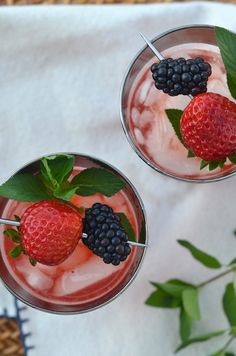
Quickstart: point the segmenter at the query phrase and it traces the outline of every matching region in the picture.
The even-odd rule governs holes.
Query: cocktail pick
[[[152,44],[141,32],[140,34],[141,36],[147,45],[159,60],[160,61],[165,59],[165,57],[163,57],[163,56]],[[193,96],[190,94],[188,95],[191,100],[193,99]]]
[[[20,222],[19,221],[6,219],[0,218],[0,224],[3,224],[15,226],[20,226]],[[140,247],[148,247],[148,244],[141,243],[132,241],[128,241],[129,245]],[[82,236],[83,238],[87,238],[89,236],[85,233],[83,233]]]

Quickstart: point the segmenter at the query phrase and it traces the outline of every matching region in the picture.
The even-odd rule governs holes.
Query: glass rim
[[[122,294],[129,286],[134,280],[137,276],[139,271],[140,270],[144,260],[148,246],[142,246],[143,251],[141,257],[131,277],[125,285],[119,290],[111,298],[107,300],[102,303],[90,308],[84,310],[74,311],[67,310],[63,311],[51,310],[50,309],[49,305],[63,305],[63,304],[44,301],[48,307],[48,308],[41,307],[30,302],[20,295],[8,285],[5,279],[4,280],[0,274],[0,279],[3,283],[7,290],[18,299],[25,304],[37,310],[49,313],[50,314],[65,315],[69,315],[82,314],[90,312],[105,306],[110,303]],[[110,168],[115,172],[119,174],[125,182],[131,189],[136,197],[138,201],[143,218],[145,235],[145,239],[144,243],[148,245],[149,239],[148,234],[147,217],[145,208],[142,200],[138,192],[131,181],[118,169],[111,164],[103,160],[87,154],[70,152],[51,152],[53,153],[48,153],[30,161],[22,166],[22,167],[16,170],[7,178],[6,178],[2,184],[19,172],[21,170],[38,161],[42,158],[46,156],[62,154],[67,154],[81,157],[90,160],[94,161],[96,163],[101,164]],[[41,299],[38,297],[33,297],[39,300]],[[64,306],[66,305],[70,306],[70,304],[64,304]],[[76,303],[72,305],[76,307]]]
[[[149,166],[157,172],[163,175],[174,179],[178,181],[190,183],[200,183],[198,184],[217,182],[236,175],[236,166],[235,170],[225,175],[217,177],[202,178],[196,179],[198,178],[187,178],[181,177],[176,174],[171,173],[164,170],[158,167],[147,158],[138,148],[135,144],[129,133],[128,129],[125,122],[125,115],[123,112],[123,100],[125,88],[128,76],[134,64],[141,54],[149,47],[146,43],[136,54],[133,58],[126,71],[121,85],[120,92],[120,99],[119,104],[120,118],[123,130],[128,141],[132,148],[139,157]],[[158,40],[168,35],[179,31],[185,29],[190,29],[194,28],[198,29],[214,29],[214,25],[197,24],[188,25],[175,27],[170,30],[165,31],[151,39],[150,41],[152,44]]]

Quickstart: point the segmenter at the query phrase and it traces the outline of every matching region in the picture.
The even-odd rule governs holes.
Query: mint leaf
[[[182,110],[174,109],[166,109],[165,111],[170,122],[177,136],[178,137],[182,144],[184,144],[182,138],[180,130],[180,120],[183,113],[183,111]]]
[[[185,289],[182,294],[183,307],[186,313],[191,319],[196,320],[200,320],[201,316],[200,317],[200,312],[198,296],[198,290],[197,288],[193,289],[194,288],[190,289]]]
[[[2,196],[9,199],[13,199],[18,201],[33,202],[38,202],[38,201],[50,199],[51,197],[47,191],[46,187],[43,184],[38,176],[33,176],[29,174],[17,174],[9,179],[9,180],[0,186],[0,196]]]
[[[76,192],[77,190],[77,186],[76,188],[74,187],[69,187],[64,189],[57,191],[59,192],[54,192],[54,195],[56,198],[65,200],[70,201],[73,196]]]
[[[171,296],[161,290],[157,290],[151,294],[145,302],[145,304],[150,306],[164,308],[176,308],[180,306],[181,302],[181,300],[177,298]]]
[[[236,258],[235,258],[227,265],[230,266],[236,264]]]
[[[221,268],[222,266],[222,264],[214,257],[200,250],[194,246],[189,242],[185,240],[178,240],[178,243],[182,246],[189,250],[193,257],[198,261],[204,265],[209,268],[216,269]]]
[[[234,154],[230,156],[227,158],[234,164],[236,164],[236,154]]]
[[[136,239],[135,234],[133,227],[124,213],[116,213],[118,214],[115,214],[119,216],[121,220],[121,224],[123,227],[128,236],[129,241],[134,241],[135,243]]]
[[[235,62],[236,54],[236,34],[228,30],[221,27],[215,27],[215,34],[217,43],[220,50],[221,55],[227,72],[229,74],[233,77],[236,77],[236,66]]]
[[[194,343],[197,343],[206,341],[224,334],[227,330],[221,330],[219,331],[218,331],[210,333],[196,337],[195,337],[184,342],[177,348],[175,352],[177,352],[181,350]]]
[[[170,280],[165,283],[151,282],[151,284],[157,288],[161,289],[164,292],[174,297],[180,298],[182,297],[182,293],[185,289],[190,287],[194,287],[194,286],[188,283],[184,282],[180,280],[172,279],[174,280]]]
[[[232,97],[235,99],[236,99],[236,77],[234,77],[227,73],[227,81],[228,87]]]
[[[183,308],[181,308],[180,313],[180,335],[182,342],[184,342],[188,340],[191,334],[192,319],[189,317]]]
[[[11,229],[6,229],[4,232],[5,235],[10,238],[13,242],[17,243],[21,242],[21,237],[19,236],[19,232],[14,229],[9,228]]]
[[[119,178],[109,171],[104,169],[98,168],[88,168],[77,175],[72,179],[71,185],[78,188],[76,194],[83,196],[89,196],[98,193],[102,194],[109,197],[112,196],[122,189],[126,184]]]
[[[10,251],[9,255],[14,258],[18,257],[23,251],[23,249],[22,245],[18,245]]]
[[[224,349],[223,351],[222,349],[210,355],[211,356],[225,356],[226,355],[224,351]]]
[[[73,170],[75,158],[71,155],[58,155],[54,156],[50,156],[42,158],[40,163],[41,173],[44,179],[49,185],[52,189],[53,190],[59,189],[62,184],[66,181],[71,174]]]
[[[231,281],[226,287],[226,289],[223,298],[223,305],[224,311],[230,325],[232,326],[236,326],[236,294],[233,283]]]

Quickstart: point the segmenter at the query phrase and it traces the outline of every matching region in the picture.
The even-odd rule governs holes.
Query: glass
[[[8,252],[12,247],[12,241],[2,235],[5,227],[1,224],[0,255],[0,276],[8,290],[25,303],[40,310],[62,314],[69,314],[86,312],[102,306],[113,300],[129,286],[137,274],[144,257],[147,248],[131,246],[131,253],[127,259],[118,266],[106,265],[99,256],[95,255],[80,241],[78,246],[69,258],[58,266],[46,266],[38,263],[35,267],[30,265],[27,257],[23,255],[15,259],[8,256]],[[78,206],[91,207],[94,202],[99,202],[110,205],[116,212],[125,212],[135,231],[137,242],[147,243],[147,231],[145,213],[142,202],[136,190],[125,176],[109,164],[89,156],[74,153],[75,157],[74,175],[84,169],[92,167],[103,168],[110,171],[125,182],[124,188],[112,197],[108,198],[99,194],[87,197],[74,196],[71,201]],[[14,219],[14,214],[19,215],[32,203],[22,203],[0,197],[0,216],[9,219]],[[16,173],[29,173],[33,174],[39,171],[39,159],[25,166]]]
[[[164,110],[168,108],[180,109],[184,110],[190,99],[186,96],[180,95],[176,97],[171,97],[156,89],[152,78],[150,69],[152,64],[159,61],[146,45],[136,56],[129,67],[122,86],[120,102],[120,110],[122,125],[128,140],[135,151],[147,164],[160,173],[179,180],[190,182],[196,182],[200,183],[217,181],[236,174],[236,166],[227,161],[223,169],[221,168],[211,171],[206,168],[200,171],[200,158],[187,158],[187,150],[179,141],[166,115]],[[208,92],[215,92],[232,99],[227,86],[224,66],[215,40],[213,27],[196,25],[183,27],[171,30],[154,38],[151,42],[165,57],[180,58],[178,57],[191,58],[201,56],[212,65],[212,74],[209,78],[208,85]]]

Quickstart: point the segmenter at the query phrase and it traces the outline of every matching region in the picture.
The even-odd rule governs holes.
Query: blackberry
[[[84,224],[84,228],[83,232],[87,234],[88,237],[82,238],[83,243],[91,250],[97,255],[101,257],[106,264],[111,263],[114,265],[119,265],[121,261],[125,261],[131,251],[131,249],[128,243],[128,237],[121,224],[119,216],[114,213],[111,207],[99,203],[95,203],[92,208],[86,209],[85,213]]]
[[[203,93],[207,91],[207,84],[208,78],[211,74],[211,68],[210,64],[199,57],[187,60],[183,58],[175,59],[170,58],[162,60],[158,63],[154,63],[151,68],[152,76],[155,82],[155,85],[157,89],[163,90],[163,92],[172,96],[176,96],[180,94],[185,95],[190,95],[194,96],[198,94]]]

